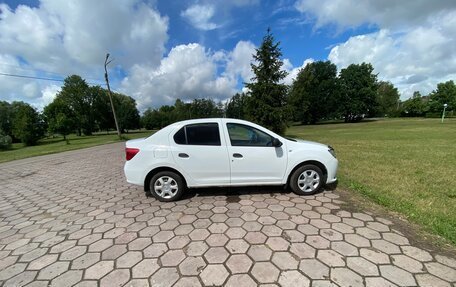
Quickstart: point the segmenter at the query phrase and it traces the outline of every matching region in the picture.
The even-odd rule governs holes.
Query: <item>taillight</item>
[[[128,161],[132,159],[140,150],[136,148],[127,148],[125,149],[126,153],[126,160]]]

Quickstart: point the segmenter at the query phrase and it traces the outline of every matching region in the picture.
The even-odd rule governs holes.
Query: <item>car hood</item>
[[[329,146],[321,143],[310,141],[299,139],[295,139],[293,138],[292,144],[295,145],[301,145],[303,144],[312,146],[317,147],[329,148],[327,147]]]

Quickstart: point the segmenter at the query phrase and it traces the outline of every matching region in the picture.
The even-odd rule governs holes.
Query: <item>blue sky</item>
[[[250,69],[251,57],[269,26],[277,41],[281,42],[285,70],[290,72],[284,83],[291,84],[299,69],[309,62],[319,60],[330,60],[337,65],[339,70],[353,63],[370,62],[381,80],[391,81],[400,90],[402,100],[408,98],[417,90],[425,94],[433,90],[438,82],[456,78],[456,53],[452,47],[456,47],[456,2],[449,0],[417,1],[293,0],[270,1],[250,0],[196,0],[190,1],[92,0],[46,0],[38,1],[27,0],[23,1],[3,1],[0,5],[0,73],[57,79],[62,79],[71,74],[81,75],[91,84],[103,84],[102,62],[107,51],[114,57],[110,72],[113,88],[135,98],[140,109],[174,103],[178,97],[186,101],[203,97],[223,101],[242,89],[252,76]],[[41,108],[52,100],[60,88],[62,82],[0,76],[0,100],[23,100]]]

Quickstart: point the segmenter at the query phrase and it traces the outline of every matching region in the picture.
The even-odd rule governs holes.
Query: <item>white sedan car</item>
[[[263,127],[247,121],[224,118],[202,119],[182,121],[169,125],[148,138],[126,141],[126,161],[124,171],[128,182],[142,186],[160,201],[176,201],[184,192],[186,188],[217,186],[287,185],[296,193],[302,195],[315,194],[323,185],[337,182],[336,174],[338,163],[333,149],[329,146],[313,142],[284,138]]]

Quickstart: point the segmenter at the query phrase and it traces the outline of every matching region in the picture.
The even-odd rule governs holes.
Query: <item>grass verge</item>
[[[409,220],[424,226],[426,230],[448,239],[452,244],[456,245],[456,184],[456,119],[448,119],[442,124],[439,119],[391,119],[349,124],[329,124],[310,126],[295,126],[288,129],[287,135],[329,144],[335,148],[339,161],[339,170],[338,174],[341,187],[354,191],[382,206],[405,215]]]
[[[146,137],[152,134],[152,131],[140,131],[138,132],[132,132],[127,134],[123,134],[123,139],[119,140],[117,134],[100,134],[89,136],[77,136],[73,134],[68,136],[67,135],[68,143],[62,137],[58,137],[40,140],[36,146],[24,146],[22,143],[14,144],[11,149],[4,151],[0,151],[0,163],[20,159],[36,156],[57,153],[65,151],[73,150],[95,146],[105,144],[117,142],[125,140]]]

